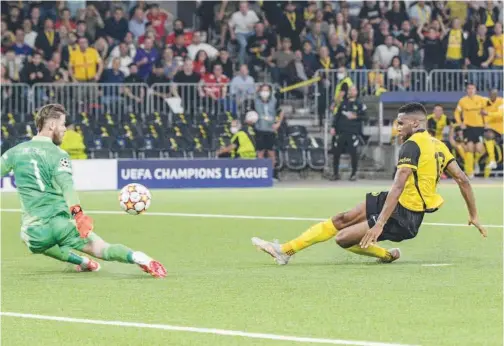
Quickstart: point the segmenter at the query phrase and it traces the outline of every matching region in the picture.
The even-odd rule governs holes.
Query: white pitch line
[[[157,216],[180,217],[209,218],[236,219],[274,220],[283,221],[322,221],[328,218],[315,218],[299,217],[277,216],[260,216],[244,215],[222,214],[213,214],[191,213],[181,213],[159,212],[147,212],[141,216]],[[120,215],[129,215],[121,211],[111,211],[87,210],[84,212],[91,214]],[[470,227],[466,224],[442,223],[422,223],[422,225],[430,226],[453,227]],[[17,213],[22,211],[19,209],[0,209],[0,212],[8,212]],[[483,225],[487,228],[504,228],[504,225]]]
[[[437,263],[432,264],[423,264],[420,266],[427,267],[439,267],[450,266],[453,264],[447,263]]]
[[[152,324],[132,322],[101,320],[74,318],[54,316],[31,314],[8,312],[0,312],[1,317],[2,316],[41,320],[47,320],[60,322],[116,326],[134,328],[143,328],[195,333],[210,334],[229,336],[235,336],[248,338],[272,340],[287,341],[303,343],[329,344],[334,345],[369,346],[414,346],[403,344],[359,341],[304,337],[300,337],[283,335],[259,333],[253,333],[241,331],[207,328],[190,327],[159,324]]]

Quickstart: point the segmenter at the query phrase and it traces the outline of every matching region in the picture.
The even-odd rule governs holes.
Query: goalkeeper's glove
[[[76,222],[76,226],[81,238],[87,238],[90,233],[92,232],[93,228],[93,219],[90,217],[84,214],[80,205],[75,205],[71,207],[70,206],[70,211]]]

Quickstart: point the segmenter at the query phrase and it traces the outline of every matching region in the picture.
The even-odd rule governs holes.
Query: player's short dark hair
[[[400,107],[398,111],[398,113],[411,114],[416,113],[420,113],[424,115],[425,117],[427,114],[427,112],[424,106],[420,103],[413,102],[415,103],[409,103]]]
[[[40,132],[43,128],[47,120],[52,119],[59,119],[62,114],[66,114],[66,111],[63,105],[59,104],[47,104],[39,109],[35,117],[35,121],[37,129]]]
[[[439,104],[435,104],[434,107],[434,108],[438,107],[443,108],[443,106],[442,105],[438,103]]]

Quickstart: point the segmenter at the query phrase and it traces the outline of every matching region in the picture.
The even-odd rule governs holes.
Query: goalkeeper
[[[32,140],[20,144],[10,149],[0,158],[1,177],[13,170],[18,192],[20,196],[22,211],[21,237],[32,253],[45,255],[61,261],[76,264],[76,271],[97,271],[101,268],[99,263],[87,257],[78,255],[71,250],[76,250],[104,260],[135,264],[154,277],[166,277],[166,271],[162,264],[152,259],[142,252],[133,251],[122,244],[108,244],[93,231],[93,220],[82,211],[79,199],[73,187],[72,168],[68,154],[58,147],[61,143],[66,130],[66,112],[63,106],[58,104],[48,104],[40,109],[35,120],[38,133]]]

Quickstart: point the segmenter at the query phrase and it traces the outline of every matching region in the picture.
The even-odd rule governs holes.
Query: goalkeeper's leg
[[[155,277],[166,277],[166,270],[160,262],[154,260],[142,252],[135,251],[121,244],[110,244],[106,242],[100,237],[93,232],[90,235],[90,240],[83,246],[79,250],[83,252],[106,261],[114,261],[123,263],[136,264],[144,271]]]
[[[59,247],[61,246],[56,245],[42,252],[44,255],[55,259],[63,262],[67,262],[73,264],[81,266],[82,265],[87,265],[89,261],[86,257],[80,256],[72,252],[70,248],[66,246]]]

